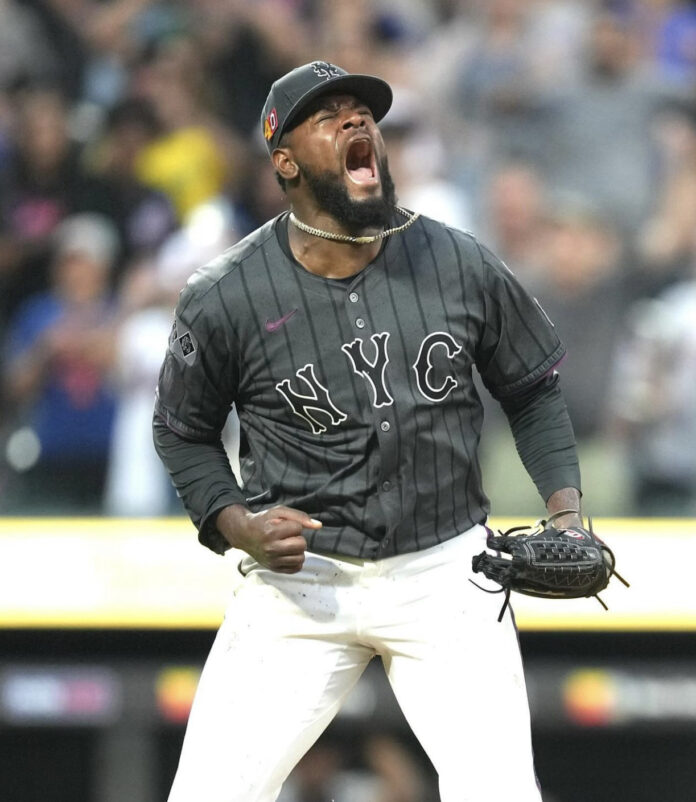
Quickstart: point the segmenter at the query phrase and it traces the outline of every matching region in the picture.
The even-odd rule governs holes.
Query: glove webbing
[[[508,535],[513,532],[540,527],[544,529],[558,518],[568,514],[580,514],[579,510],[567,509],[558,511],[550,515],[548,519],[540,519],[531,527],[521,525],[508,529],[506,533],[499,533]],[[512,590],[511,584],[505,585],[496,590],[484,588],[473,580],[469,578],[470,582],[479,589],[489,594],[505,593],[505,598],[497,620],[500,623],[509,604]],[[630,587],[629,583],[616,571],[615,566],[616,561],[613,552],[604,542],[603,546],[610,558],[611,563],[608,567],[610,572],[610,576],[616,576],[626,587]],[[598,594],[594,594],[594,596],[604,609],[608,611],[608,607]],[[588,517],[588,531],[595,537],[592,525],[592,518]],[[512,564],[509,571],[512,572]]]
[[[483,587],[469,577],[469,581],[477,588],[487,593],[492,594],[505,593],[505,599],[498,616],[497,621],[501,622],[509,603],[512,590],[509,584],[496,590],[487,589]],[[531,528],[540,527],[544,528],[555,519],[567,514],[579,514],[578,510],[567,509],[559,511],[553,514],[547,519],[539,519]],[[530,527],[524,525],[520,525],[507,530],[506,534],[526,529]],[[499,531],[502,536],[503,533]]]

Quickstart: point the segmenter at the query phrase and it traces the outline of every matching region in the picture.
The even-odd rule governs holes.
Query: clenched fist
[[[263,566],[279,573],[295,573],[301,570],[304,562],[307,542],[301,532],[305,529],[318,529],[322,526],[321,522],[294,508],[278,506],[257,513],[253,513],[240,505],[233,505],[223,509],[217,517],[216,524],[219,530],[233,547],[243,550]]]

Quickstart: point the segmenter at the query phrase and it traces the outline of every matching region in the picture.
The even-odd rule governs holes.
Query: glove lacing
[[[504,601],[496,621],[501,622],[510,602],[512,574],[512,564],[500,581],[501,587],[495,590],[485,588],[470,578],[467,580],[479,589],[490,594],[505,593]],[[539,519],[531,528],[523,525],[508,529],[506,533],[498,530],[500,535],[509,534],[516,531],[539,528],[544,529],[558,518],[568,514],[580,514],[579,510],[567,509],[555,512],[546,519]],[[611,559],[607,566],[611,576],[616,576],[626,587],[630,587],[629,583],[616,571],[615,566],[616,561],[613,551],[602,541],[603,547]],[[591,515],[588,519],[588,532],[598,539],[592,528],[592,518]],[[593,595],[604,609],[608,611],[608,607],[598,594]],[[477,561],[482,555],[475,557],[473,567],[477,566]],[[496,555],[500,556],[499,550]]]

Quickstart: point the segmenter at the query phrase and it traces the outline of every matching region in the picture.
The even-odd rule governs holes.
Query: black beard
[[[301,173],[321,209],[326,212],[352,234],[356,235],[368,228],[385,228],[391,220],[392,211],[396,203],[395,187],[389,171],[387,158],[383,157],[378,164],[382,187],[382,196],[358,201],[351,198],[346,187],[338,175],[330,171],[315,173],[308,165],[298,164]]]

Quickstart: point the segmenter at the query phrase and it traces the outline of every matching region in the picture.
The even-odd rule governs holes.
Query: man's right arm
[[[178,494],[199,532],[199,541],[220,555],[231,547],[242,549],[263,566],[282,573],[295,573],[302,568],[307,543],[302,534],[303,529],[318,529],[322,524],[305,513],[290,507],[278,506],[256,513],[251,512],[246,505],[246,499],[233,474],[222,441],[200,442],[186,439],[168,427],[161,413],[155,412],[153,427],[155,448],[170,475]]]
[[[209,291],[208,276],[203,273],[194,276],[181,293],[159,377],[153,423],[153,436],[155,448],[170,476],[176,490],[199,533],[200,542],[221,555],[232,545],[216,526],[216,519],[221,510],[230,505],[246,505],[246,498],[233,473],[220,436],[236,396],[237,376],[235,363],[231,356],[237,351],[233,330],[221,323],[225,318],[219,294]]]
[[[155,447],[186,509],[199,532],[200,542],[221,555],[231,547],[243,549],[262,565],[276,571],[294,573],[302,567],[306,543],[301,533],[304,528],[317,529],[322,525],[301,511],[280,505],[254,514],[248,509],[244,492],[237,483],[220,435],[235,399],[238,382],[237,367],[231,355],[239,351],[217,295],[197,291],[197,285],[205,280],[205,275],[191,281],[181,294],[164,361],[160,373],[153,425]]]
[[[153,436],[155,448],[170,476],[176,490],[199,533],[200,542],[218,554],[222,554],[233,545],[217,526],[217,517],[222,510],[231,506],[239,506],[246,510],[246,499],[234,476],[222,441],[201,442],[187,439],[169,427],[161,413],[156,410],[153,422]]]

